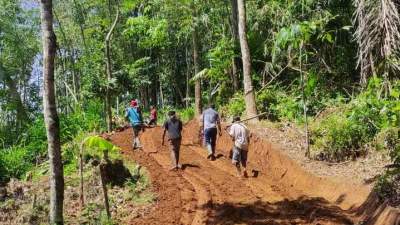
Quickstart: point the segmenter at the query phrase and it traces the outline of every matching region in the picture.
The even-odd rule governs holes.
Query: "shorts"
[[[140,131],[142,130],[142,126],[140,125],[132,125],[133,131],[134,136],[138,136]]]
[[[232,164],[241,163],[243,167],[246,167],[247,161],[248,151],[246,150],[241,149],[235,146],[233,147],[232,156]]]

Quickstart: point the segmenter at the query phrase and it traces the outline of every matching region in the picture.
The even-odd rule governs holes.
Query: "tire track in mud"
[[[144,147],[143,151],[132,152],[131,147],[131,128],[111,137],[112,141],[122,148],[123,152],[128,158],[136,160],[149,171],[154,189],[158,193],[159,197],[153,209],[148,215],[132,220],[132,224],[190,224],[194,225],[205,224],[354,224],[354,219],[345,211],[321,198],[306,197],[302,191],[290,186],[285,185],[279,182],[279,177],[271,175],[266,171],[259,171],[257,178],[241,179],[235,176],[236,171],[228,159],[226,150],[217,149],[217,154],[222,152],[222,157],[213,162],[206,160],[206,151],[198,145],[193,144],[193,138],[186,136],[186,132],[196,132],[192,129],[184,129],[184,136],[181,148],[180,163],[184,165],[184,170],[179,172],[169,171],[171,167],[169,150],[167,146],[162,146],[161,142],[162,132],[161,128],[153,128],[146,131],[141,137]],[[250,161],[248,170],[259,169],[256,164]],[[228,150],[231,146],[225,146]],[[282,178],[286,173],[282,173]]]

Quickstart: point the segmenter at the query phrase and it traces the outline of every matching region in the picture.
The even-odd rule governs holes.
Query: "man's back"
[[[135,107],[130,107],[127,109],[126,116],[133,125],[138,125],[142,123],[141,113],[139,108]]]
[[[235,141],[235,146],[241,149],[246,150],[247,150],[248,142],[249,132],[246,126],[240,123],[234,123],[231,127],[229,133],[234,139]]]
[[[203,113],[203,117],[204,129],[215,128],[217,127],[217,123],[219,122],[219,116],[218,112],[211,108],[207,108]]]

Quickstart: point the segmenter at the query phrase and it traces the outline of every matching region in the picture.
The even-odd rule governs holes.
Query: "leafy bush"
[[[257,99],[257,105],[259,110],[268,112],[269,119],[274,120],[289,120],[294,121],[298,120],[302,118],[302,108],[300,96],[295,96],[285,92],[276,87],[272,87],[262,91],[262,92],[258,94]]]
[[[383,175],[379,178],[374,188],[379,197],[382,199],[388,200],[388,203],[393,206],[399,206],[400,204],[400,170],[398,169],[390,170],[389,170]]]
[[[15,148],[4,149],[0,151],[0,183],[8,181],[11,178],[20,178],[29,170],[33,167],[33,163],[29,160],[29,153],[26,148],[14,147]]]
[[[47,153],[47,138],[43,116],[41,116],[30,125],[22,136],[20,143],[12,147],[0,150],[0,179],[4,182],[13,177],[20,178],[36,164],[37,160],[41,161],[45,160]],[[101,103],[96,101],[89,101],[83,109],[76,109],[73,113],[66,115],[60,115],[60,138],[62,143],[66,143],[74,139],[80,132],[97,130],[100,131],[104,128],[104,123],[101,117],[103,109]],[[67,149],[63,152],[65,165],[73,165],[72,161],[77,160],[70,155],[65,159],[67,153],[72,154],[67,145]],[[67,167],[66,167],[67,170],[73,170],[73,166]]]
[[[182,109],[177,112],[181,119],[185,122],[189,121],[195,117],[195,115],[194,106],[190,106],[192,107]]]
[[[236,93],[229,101],[229,103],[222,108],[222,111],[224,115],[233,116],[237,116],[235,115],[241,116],[245,110],[245,103],[242,93]]]
[[[337,114],[333,114],[325,118],[319,123],[315,124],[311,127],[312,135],[312,146],[313,150],[320,151],[319,155],[320,159],[338,161],[349,157],[353,157],[359,155],[359,150],[363,144],[369,142],[369,133],[368,129],[362,121],[352,120],[346,117],[346,115]]]
[[[393,137],[387,136],[393,127],[397,127],[399,122],[399,114],[400,110],[399,103],[399,88],[398,83],[394,86],[389,96],[385,98],[381,97],[383,88],[383,82],[377,78],[371,78],[367,89],[349,103],[338,107],[331,113],[322,119],[314,121],[311,125],[311,130],[312,146],[313,150],[317,152],[322,159],[335,160],[342,160],[352,156],[357,156],[363,151],[363,146],[374,140],[379,140],[383,138],[383,143],[388,138],[393,139]],[[386,145],[379,144],[384,147],[389,147]]]

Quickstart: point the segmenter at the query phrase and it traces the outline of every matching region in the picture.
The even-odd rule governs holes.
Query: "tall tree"
[[[41,22],[42,26],[43,58],[43,84],[44,89],[43,100],[44,116],[46,128],[48,144],[48,153],[50,165],[50,224],[63,224],[63,211],[64,189],[63,167],[62,163],[61,152],[59,126],[59,118],[57,112],[55,97],[54,72],[54,64],[56,52],[56,37],[53,28],[53,21],[52,0],[41,0]]]
[[[237,0],[238,6],[238,10],[239,18],[238,22],[240,42],[242,56],[243,66],[243,75],[244,91],[246,107],[246,115],[249,117],[257,115],[257,111],[256,107],[255,96],[251,76],[251,59],[250,52],[247,40],[246,23],[246,13],[245,0]],[[256,119],[252,121],[258,121],[258,117]]]
[[[237,0],[231,0],[231,21],[232,37],[234,42],[234,46],[235,54],[237,49],[237,47],[239,42],[238,23],[238,11]],[[239,90],[239,88],[238,69],[236,59],[236,55],[232,58],[232,69],[231,67],[232,79],[234,93],[235,92]]]
[[[197,19],[197,14],[195,6],[195,4],[192,5],[193,9],[193,28],[192,32],[193,52],[194,73],[197,74],[200,72],[199,48],[198,31],[196,19]],[[196,79],[195,82],[195,114],[199,116],[202,112],[201,91],[201,79]]]
[[[112,110],[111,95],[110,84],[112,77],[112,67],[111,63],[110,46],[110,40],[116,25],[119,19],[119,9],[117,6],[117,9],[116,16],[112,25],[107,35],[105,40],[106,62],[107,78],[106,99],[107,122],[107,128],[108,132],[111,132],[112,128]]]

